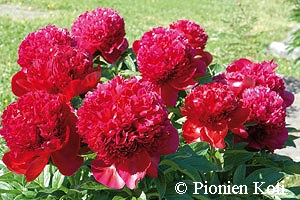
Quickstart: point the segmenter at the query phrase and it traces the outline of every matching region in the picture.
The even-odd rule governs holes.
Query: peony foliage
[[[226,66],[214,63],[212,54],[204,49],[209,38],[204,28],[192,21],[183,19],[172,23],[167,27],[156,27],[143,34],[139,40],[134,41],[130,49],[126,36],[124,19],[114,9],[98,7],[81,15],[73,22],[70,33],[67,29],[49,25],[27,35],[20,45],[18,52],[18,63],[21,69],[13,75],[11,83],[13,92],[18,98],[3,111],[0,133],[8,148],[2,159],[1,166],[5,172],[0,174],[0,189],[2,199],[204,199],[271,199],[276,197],[265,189],[280,183],[289,174],[300,174],[300,164],[285,156],[277,155],[274,150],[296,145],[292,141],[297,137],[287,134],[296,130],[286,124],[286,110],[294,101],[293,94],[285,90],[284,81],[276,72],[277,64],[273,61],[254,62],[242,57]],[[205,187],[194,190],[195,183],[228,187],[245,184],[249,187],[248,194],[222,194],[206,191]],[[275,198],[297,198],[297,189],[285,188],[284,194]],[[254,181],[264,182],[260,188],[266,192],[255,194],[253,186]],[[184,183],[187,190],[181,193],[176,192],[176,183]]]

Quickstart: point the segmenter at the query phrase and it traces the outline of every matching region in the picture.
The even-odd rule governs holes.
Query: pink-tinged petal
[[[117,189],[121,189],[124,187],[125,183],[123,179],[121,178],[116,170],[116,169],[115,165],[108,166],[101,160],[93,160],[91,164],[91,170],[95,179],[99,182],[108,187]]]
[[[80,140],[79,135],[77,135],[75,128],[75,122],[74,125],[70,128],[68,127],[66,128],[70,133],[65,135],[69,135],[69,139],[68,139],[66,144],[64,144],[63,148],[59,150],[52,153],[51,156],[53,163],[59,170],[63,175],[70,176],[76,172],[79,169],[83,162],[83,158],[78,155],[80,148]],[[71,132],[70,131],[71,128]]]
[[[19,70],[12,78],[11,84],[12,90],[12,92],[17,96],[21,96],[25,94],[29,91],[32,90],[32,85],[27,80],[27,78],[24,72],[20,71]]]
[[[128,188],[133,189],[136,187],[137,182],[145,176],[147,171],[151,164],[151,160],[149,154],[146,152],[139,152],[129,158],[126,158],[119,162],[116,167],[119,175],[120,175],[125,182]]]
[[[151,164],[148,169],[147,172],[148,175],[153,178],[157,178],[158,174],[158,167],[160,160],[160,156],[152,156],[151,159]]]
[[[176,104],[179,90],[174,88],[175,87],[172,87],[168,84],[164,84],[161,89],[161,93],[162,99],[163,99],[165,104],[167,105],[165,106],[172,107],[176,105]]]
[[[294,96],[291,92],[287,91],[284,91],[282,98],[283,98],[284,102],[286,107],[288,107],[292,105],[294,101]]]
[[[232,72],[239,71],[246,66],[251,64],[253,63],[249,60],[245,58],[242,58],[230,64],[226,69],[227,72]]]

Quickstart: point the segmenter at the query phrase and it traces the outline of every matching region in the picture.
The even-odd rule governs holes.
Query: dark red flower
[[[244,89],[257,86],[259,85],[267,87],[274,91],[279,93],[282,98],[284,99],[286,107],[290,106],[294,102],[294,98],[293,94],[285,90],[284,81],[282,78],[277,75],[275,69],[278,65],[272,61],[268,61],[270,62],[265,61],[261,63],[254,63],[247,59],[243,58],[232,63],[227,67],[226,72],[224,77],[227,82],[236,93],[241,94]]]
[[[267,148],[267,149],[273,153],[275,149],[281,149],[288,138],[288,131],[285,126],[270,125],[264,124],[256,124],[258,125],[247,127],[247,131],[249,134],[248,138],[242,138],[238,136],[235,136],[235,143],[240,142],[247,142],[248,144],[247,146],[251,148],[256,149],[258,150]]]
[[[183,90],[191,88],[198,83],[194,80],[197,69],[206,68],[206,65],[200,60],[195,58],[196,52],[181,33],[175,30],[161,27],[157,27],[148,32],[144,33],[142,39],[134,42],[133,49],[137,55],[137,59],[138,69],[144,79],[151,82],[161,90],[161,95],[167,106],[174,106],[177,100],[177,95],[179,90]]]
[[[51,47],[51,53],[49,53],[47,58],[43,57],[35,58],[30,66],[22,67],[22,70],[14,75],[12,79],[12,90],[16,96],[20,96],[30,91],[39,90],[44,90],[52,94],[56,94],[60,93],[65,94],[69,100],[74,96],[84,93],[96,86],[99,81],[101,74],[99,69],[94,70],[91,54],[84,49],[76,47],[61,45],[57,45]],[[47,34],[45,33],[45,39],[47,39]],[[43,49],[43,45],[38,48]]]
[[[276,149],[281,148],[287,139],[287,134],[288,132],[285,126],[286,109],[284,101],[280,95],[276,92],[267,87],[261,86],[256,86],[256,87],[247,89],[243,92],[242,96],[244,104],[243,106],[250,109],[250,113],[249,117],[247,121],[254,125],[247,127],[247,131],[250,137],[241,139],[243,138],[236,137],[236,142],[241,141],[248,142],[248,147],[259,149],[267,148],[272,152]]]
[[[2,160],[7,165],[8,169],[16,173],[25,175],[27,181],[33,181],[42,171],[50,159],[57,167],[62,174],[69,176],[76,172],[81,165],[83,161],[82,157],[77,156],[80,146],[80,139],[76,132],[75,124],[77,119],[69,106],[61,96],[49,94],[43,91],[30,92],[22,96],[15,102],[10,104],[3,113],[2,118],[2,128],[0,131],[1,136],[5,139],[6,143],[10,150],[9,152],[5,153]]]
[[[78,17],[73,23],[71,27],[72,34],[74,35],[77,42],[79,46],[87,49],[93,54],[99,51],[101,55],[107,62],[112,63],[116,62],[120,56],[128,47],[128,42],[125,36],[125,26],[124,19],[120,16],[118,12],[110,8],[99,8],[98,8],[89,12],[86,12]]]
[[[157,170],[161,154],[169,154],[176,151],[179,143],[177,130],[172,126],[168,117],[168,112],[161,99],[158,94],[154,92],[149,82],[143,81],[139,81],[134,77],[125,80],[118,76],[105,84],[98,84],[96,91],[87,93],[82,106],[78,111],[78,115],[79,119],[77,123],[78,131],[82,137],[84,142],[87,143],[90,149],[97,153],[97,158],[92,163],[92,171],[96,180],[109,187],[118,189],[122,188],[125,184],[131,189],[135,188],[138,180],[142,179],[147,174],[152,177],[157,177]]]
[[[182,110],[182,115],[186,116],[186,120],[182,128],[183,132],[182,137],[189,143],[200,141],[205,141],[210,143],[213,147],[220,148],[224,148],[225,146],[224,139],[230,129],[234,133],[239,135],[242,137],[247,137],[247,133],[244,129],[243,123],[247,120],[249,113],[249,109],[245,108],[242,108],[242,104],[233,92],[229,88],[229,86],[224,84],[215,82],[215,83],[206,84],[201,86],[197,86],[185,99],[185,106]]]

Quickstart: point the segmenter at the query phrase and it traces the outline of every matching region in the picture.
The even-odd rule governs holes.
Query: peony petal
[[[136,53],[134,54],[138,54],[138,50],[140,49],[140,40],[135,40],[137,41],[134,41],[132,45],[132,50]]]
[[[207,67],[210,63],[211,63],[213,59],[212,55],[208,52],[204,51],[205,52],[202,52],[201,56],[203,57],[201,58],[205,63]]]
[[[192,78],[184,82],[181,82],[169,81],[169,84],[174,88],[178,90],[185,90],[190,89],[197,85],[199,83]]]
[[[153,178],[157,178],[158,174],[158,167],[160,160],[160,156],[152,156],[151,159],[151,164],[148,169],[147,172],[148,175]]]
[[[251,111],[250,110],[249,108],[244,108],[241,106],[240,106],[232,112],[230,114],[228,124],[229,129],[237,128],[242,126],[247,120]]]
[[[177,129],[176,129],[172,126],[167,126],[168,129],[166,130],[165,131],[166,136],[162,138],[164,140],[160,143],[162,144],[159,149],[158,152],[161,154],[170,154],[176,152],[177,148],[178,150],[179,141],[179,137]]]
[[[161,93],[162,99],[163,99],[165,104],[167,105],[165,106],[171,107],[175,106],[177,101],[177,98],[179,90],[176,89],[168,84],[164,84],[161,89]]]
[[[245,77],[245,79],[241,81],[239,80],[229,79],[228,82],[229,85],[231,90],[237,95],[240,95],[245,89],[255,87],[255,80],[253,80],[253,79],[249,77]]]
[[[200,133],[201,127],[200,127],[194,123],[189,120],[187,120],[183,125],[182,129],[183,133],[182,135],[184,139],[187,143],[191,143],[193,142],[200,141]]]
[[[88,92],[89,90],[93,88],[98,84],[101,77],[101,72],[97,71],[96,71],[92,73],[91,73],[86,76],[85,76],[84,80],[75,80],[71,81],[67,87],[65,89],[63,93],[66,97],[66,98],[70,100],[71,99],[75,96],[78,95]]]
[[[224,125],[222,127],[218,127],[218,129],[212,130],[208,129],[207,127],[203,127],[201,132],[201,136],[209,138],[209,140],[203,140],[209,142],[211,146],[212,146],[216,148],[225,148],[226,146],[224,140],[228,131],[228,128],[226,124],[222,124]]]
[[[66,136],[70,136],[65,140],[67,140],[63,147],[59,150],[52,153],[51,156],[52,160],[54,164],[59,170],[63,175],[70,176],[75,173],[82,164],[83,162],[83,158],[78,155],[80,150],[80,138],[78,134],[77,135],[75,126],[76,122],[76,116],[72,114],[74,113],[70,113],[68,117],[68,122],[69,126],[66,126]]]
[[[294,95],[290,92],[288,91],[284,91],[282,98],[283,98],[284,102],[286,107],[288,107],[293,104],[294,100]]]
[[[205,62],[205,61],[202,60],[202,58],[198,58],[196,59],[195,60],[195,65],[197,68],[195,73],[193,77],[194,78],[198,78],[205,75],[206,73],[207,66]]]
[[[249,60],[245,58],[242,58],[230,64],[226,69],[227,72],[234,72],[239,71],[246,66],[251,64],[253,63]]]
[[[9,170],[14,172],[18,174],[23,174],[25,175],[28,182],[32,181],[36,178],[37,178],[44,168],[48,162],[49,160],[50,154],[46,153],[41,155],[38,155],[32,152],[8,151],[10,152],[5,153],[2,159],[5,164]]]
[[[29,162],[30,164],[26,171],[25,175],[26,177],[26,181],[29,182],[35,180],[43,170],[44,168],[47,164],[49,160],[49,156],[47,156],[41,155],[41,156],[33,158],[33,160]]]
[[[125,182],[128,188],[133,189],[136,187],[137,182],[145,176],[147,171],[151,164],[151,160],[149,155],[146,151],[137,153],[129,158],[126,158],[119,162],[116,167],[119,175],[120,175]]]
[[[127,49],[129,44],[128,43],[127,39],[125,37],[121,43],[118,47],[113,47],[108,51],[106,51],[100,50],[102,56],[107,62],[111,64],[116,62],[123,52]]]
[[[123,188],[125,184],[124,180],[120,177],[116,170],[115,165],[108,166],[101,160],[93,160],[91,164],[91,170],[93,174],[95,179],[99,182],[103,184],[108,187],[117,189],[121,189]]]
[[[27,92],[32,90],[31,87],[32,87],[30,82],[27,81],[27,77],[24,72],[20,71],[19,70],[12,78],[11,84],[12,90],[12,91],[15,95],[19,97],[27,93]]]

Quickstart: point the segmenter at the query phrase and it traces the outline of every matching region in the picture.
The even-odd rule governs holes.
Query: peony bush
[[[287,133],[297,130],[285,124],[286,110],[293,102],[294,98],[293,94],[285,90],[284,80],[275,72],[277,65],[273,60],[259,63],[243,58],[234,61],[228,66],[213,63],[213,57],[205,48],[208,38],[204,28],[192,21],[183,19],[172,23],[167,27],[158,26],[145,33],[129,47],[126,37],[124,19],[114,9],[98,7],[79,16],[72,24],[71,31],[51,25],[41,28],[25,37],[18,50],[20,70],[13,75],[11,84],[13,93],[19,98],[3,111],[0,133],[9,148],[2,158],[3,172],[0,177],[0,189],[2,199],[233,199],[252,199],[297,198],[300,188],[289,188],[284,186],[282,180],[290,174],[300,174],[300,163],[286,156],[277,155],[274,150],[295,145],[292,140],[297,138]],[[243,186],[247,189],[244,193],[229,190],[235,187]],[[283,187],[280,191],[270,190],[276,186]],[[228,188],[225,192],[217,188]]]

